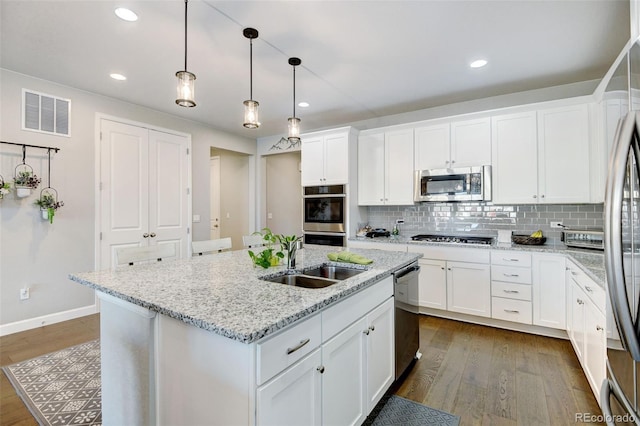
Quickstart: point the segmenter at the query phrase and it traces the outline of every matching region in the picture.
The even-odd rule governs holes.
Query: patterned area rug
[[[449,426],[458,426],[460,422],[459,417],[418,403],[395,395],[386,394],[372,411],[364,423],[364,426],[422,426],[426,425]]]
[[[30,411],[41,425],[102,425],[101,406],[100,348],[99,339],[1,368],[4,372]]]

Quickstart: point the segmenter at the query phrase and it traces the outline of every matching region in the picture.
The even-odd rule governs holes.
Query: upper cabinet
[[[413,205],[413,174],[414,152],[414,136],[413,129],[400,129],[400,130],[365,132],[360,133],[358,144],[358,204],[363,206],[370,205]]]
[[[301,140],[302,186],[309,186],[347,184],[349,180],[350,144],[355,143],[350,128],[344,128],[333,131],[320,132],[302,135]]]
[[[493,202],[497,204],[568,203],[588,203],[593,201],[590,186],[590,153],[592,145],[590,133],[589,106],[585,104],[574,105],[498,116],[492,117],[492,132]]]
[[[415,128],[415,170],[439,169],[446,168],[479,166],[491,164],[491,122],[489,117],[477,119],[458,121]]]

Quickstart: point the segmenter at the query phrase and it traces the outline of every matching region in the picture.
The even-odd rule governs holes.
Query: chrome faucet
[[[293,241],[288,241],[284,244],[284,248],[287,254],[287,269],[295,269],[295,263],[297,251],[301,247],[302,243],[300,238]]]

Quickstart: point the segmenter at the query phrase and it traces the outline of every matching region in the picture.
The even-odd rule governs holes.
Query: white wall
[[[53,225],[40,219],[38,210],[32,205],[40,191],[25,199],[16,199],[12,193],[0,201],[0,335],[59,320],[61,312],[73,311],[66,316],[84,313],[83,307],[94,305],[94,292],[67,279],[69,273],[94,269],[94,250],[95,242],[94,217],[96,184],[95,179],[95,119],[97,112],[192,134],[193,214],[201,214],[201,222],[193,225],[193,239],[206,239],[209,235],[209,152],[211,146],[254,155],[256,151],[256,139],[242,138],[222,132],[193,121],[186,120],[152,110],[5,70],[0,68],[0,140],[61,148],[52,160],[52,182],[65,204],[56,214]],[[21,94],[22,88],[71,99],[71,138],[21,131]],[[21,148],[1,144],[0,149],[0,172],[8,181],[12,178],[15,165],[21,161]],[[46,150],[27,149],[27,161],[39,176],[46,177]],[[31,287],[31,299],[19,301],[19,289],[25,286]]]

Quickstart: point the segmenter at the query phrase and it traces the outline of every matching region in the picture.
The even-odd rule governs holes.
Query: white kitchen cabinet
[[[541,326],[565,330],[566,326],[565,263],[565,257],[557,255],[533,253],[532,258],[532,276],[533,298],[533,324]]]
[[[318,369],[322,362],[321,349],[316,350],[289,369],[258,389],[256,395],[256,425],[322,425],[321,398],[322,375]]]
[[[485,264],[479,264],[464,262],[453,262],[447,261],[447,306],[449,311],[485,317],[491,317],[491,281],[490,266]]]
[[[366,408],[368,413],[373,409],[393,382],[395,378],[394,323],[394,299],[390,298],[367,315],[367,332],[364,333],[366,342],[366,370],[367,374],[366,387]]]
[[[301,150],[302,186],[332,185],[339,184],[347,184],[349,180],[349,145],[351,142],[351,132],[349,128],[339,129],[339,130],[301,135]]]
[[[504,251],[492,251],[491,256],[491,317],[496,319],[527,324],[532,324],[531,257],[530,253],[516,251],[512,252]]]
[[[360,133],[358,144],[358,205],[410,205],[414,204],[413,182],[414,176],[413,170],[414,154],[413,129],[404,129],[382,132]]]
[[[571,291],[571,304],[566,304],[570,309],[567,316],[568,326],[567,332],[597,401],[599,399],[600,388],[606,374],[606,327],[605,304],[606,292],[600,287],[571,261],[567,260],[566,274],[567,284],[567,289]]]
[[[535,111],[511,114],[492,117],[492,199],[495,204],[506,203],[522,204],[534,202],[537,198],[538,189],[537,146],[537,120]]]
[[[324,423],[328,425],[349,425],[362,423],[367,414],[365,403],[366,379],[365,338],[364,331],[368,328],[366,318],[362,318],[322,345],[322,366],[323,370],[322,385],[322,397],[323,401],[322,408]]]
[[[497,204],[529,204],[546,203],[550,204],[591,202],[590,179],[590,153],[591,149],[589,107],[586,103],[574,105],[498,116],[492,117],[492,144],[493,202]]]
[[[446,261],[420,258],[418,262],[421,269],[419,277],[419,306],[443,310],[447,310],[447,284]]]
[[[491,123],[489,118],[476,119],[456,121],[440,124],[415,128],[415,170],[435,169],[478,166],[491,164]]]
[[[590,151],[589,112],[587,103],[576,105],[542,110],[538,111],[538,147],[539,151],[538,172],[539,185],[538,190],[538,195],[541,202],[553,204],[562,203],[578,203],[590,201]]]

